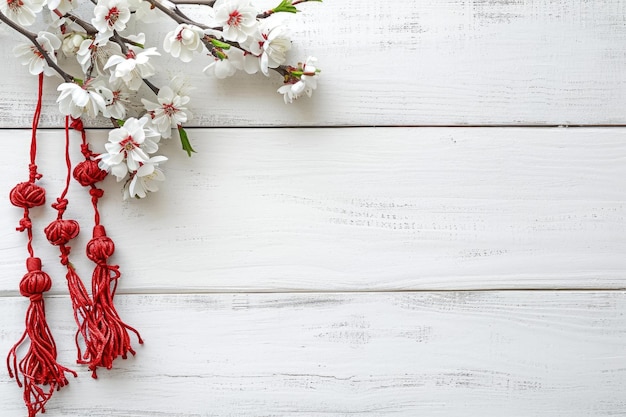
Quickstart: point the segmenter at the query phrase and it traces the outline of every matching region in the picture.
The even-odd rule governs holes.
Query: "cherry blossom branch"
[[[217,0],[170,0],[173,4],[180,5],[199,5],[204,6],[213,7],[216,1]]]
[[[157,0],[142,0],[148,2],[154,7],[158,9],[164,13],[175,21],[180,24],[190,24],[198,27],[204,30],[209,29],[213,29],[206,25],[196,22],[188,18],[181,16],[174,11],[164,6]]]
[[[68,19],[75,23],[85,30],[87,34],[92,35],[98,34],[98,30],[92,25],[78,16],[77,16],[69,12],[62,16]]]
[[[45,60],[48,65],[52,68],[67,82],[74,82],[75,78],[66,72],[51,59],[49,53],[44,49],[41,46],[37,40],[37,36],[36,34],[25,29],[8,18],[0,11],[0,20],[5,23],[13,29],[27,38],[35,47]]]
[[[190,22],[193,20],[191,19],[187,16],[177,7],[175,7],[174,10],[175,13],[177,14],[182,18]]]
[[[158,0],[144,0],[167,15],[179,24],[190,24],[203,29],[222,29],[220,28],[211,28],[179,14],[172,10],[160,4]],[[203,44],[214,57],[221,59],[220,53],[210,40],[216,39],[206,34],[202,39]],[[289,69],[291,67],[284,65],[282,65],[276,68],[270,68],[286,79],[291,73]],[[202,0],[176,0],[172,3],[183,4],[199,4],[198,1],[202,2]],[[226,43],[241,50],[246,51],[239,43],[231,41],[222,41],[221,42]],[[293,5],[310,1],[316,1],[320,2],[322,0],[297,0],[292,3]],[[205,4],[214,3],[214,0],[207,0]],[[271,12],[270,15],[274,13],[274,9],[264,13],[268,13]],[[184,1],[186,3],[176,3],[180,1]]]
[[[180,14],[164,6],[157,1],[159,0],[142,0],[148,2],[154,7],[158,9],[164,13],[176,22],[180,24],[187,24],[192,25],[204,30],[210,29],[211,30],[218,30],[222,28],[213,28],[190,19],[183,15],[181,17],[182,11]],[[220,58],[216,47],[212,44],[211,39],[216,39],[208,34],[201,38],[203,43],[209,52],[215,57]],[[233,45],[240,49],[244,49],[238,45]]]

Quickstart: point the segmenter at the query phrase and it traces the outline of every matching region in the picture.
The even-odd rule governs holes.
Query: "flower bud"
[[[75,56],[79,49],[82,42],[86,39],[86,35],[82,33],[72,32],[65,36],[62,43],[62,50],[66,57],[70,57]]]

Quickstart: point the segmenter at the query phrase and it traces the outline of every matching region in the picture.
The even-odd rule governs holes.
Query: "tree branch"
[[[98,30],[92,25],[88,22],[77,16],[69,12],[62,16],[68,19],[75,23],[81,27],[90,35],[94,35],[98,33]]]

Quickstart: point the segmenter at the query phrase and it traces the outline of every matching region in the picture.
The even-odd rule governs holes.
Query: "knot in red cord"
[[[50,206],[53,206],[51,207],[59,211],[59,214],[63,214],[67,207],[68,201],[67,199],[57,198],[56,203],[54,203]]]
[[[75,118],[71,117],[71,120],[70,127],[75,130],[79,131],[83,131],[84,129],[82,119],[78,118]]]
[[[37,172],[37,165],[33,163],[30,163],[29,166],[29,176],[30,182],[34,182],[34,181],[42,178],[42,175]]]
[[[19,222],[19,227],[16,228],[17,231],[23,232],[24,230],[31,229],[32,227],[32,223],[29,217],[23,217]]]
[[[107,259],[114,253],[115,247],[114,243],[106,234],[103,226],[99,225],[94,227],[93,238],[88,242],[86,250],[87,256],[89,259],[96,263],[106,263]]]
[[[92,152],[88,143],[84,143],[80,145],[81,151],[81,152],[85,158],[90,159],[93,157],[97,156],[97,154],[95,154]]]
[[[60,252],[61,252],[60,259],[60,263],[65,266],[67,266],[69,262],[70,249],[71,248],[67,246],[61,245]]]
[[[81,185],[85,186],[89,186],[97,183],[105,179],[107,175],[107,171],[101,170],[98,166],[98,162],[90,159],[81,162],[77,164],[73,171],[73,176]]]
[[[53,221],[46,227],[44,231],[47,238],[52,245],[58,246],[65,245],[79,234],[80,228],[78,222],[74,220],[57,219]]]
[[[89,192],[91,196],[97,199],[102,198],[104,194],[104,190],[103,189],[95,188],[91,188]]]
[[[31,182],[23,182],[16,185],[10,192],[10,201],[15,206],[23,208],[31,208],[45,204],[45,189]]]
[[[41,299],[42,292],[43,293],[50,290],[52,285],[52,281],[48,274],[41,270],[41,261],[39,258],[29,257],[26,262],[28,271],[21,280],[20,285],[20,294],[25,297],[29,297],[34,301]]]

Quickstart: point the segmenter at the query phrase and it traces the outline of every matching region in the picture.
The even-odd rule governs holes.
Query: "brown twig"
[[[98,34],[98,30],[92,25],[88,22],[81,18],[80,17],[68,12],[63,17],[68,19],[75,23],[81,27],[85,30],[87,34],[92,35]]]
[[[216,0],[170,0],[173,4],[180,5],[198,5],[211,7],[215,4]]]

